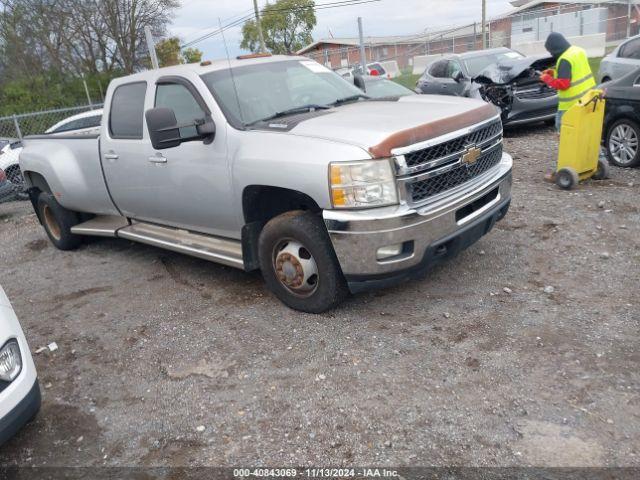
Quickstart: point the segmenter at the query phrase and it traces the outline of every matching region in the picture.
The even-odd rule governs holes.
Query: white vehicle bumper
[[[0,348],[4,347],[9,341],[17,341],[20,351],[22,363],[22,368],[18,376],[11,382],[0,381],[0,446],[16,433],[22,426],[33,418],[39,410],[41,401],[40,392],[35,366],[26,340],[17,318],[4,292],[0,286]]]

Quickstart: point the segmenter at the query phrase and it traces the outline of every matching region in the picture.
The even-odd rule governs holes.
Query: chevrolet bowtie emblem
[[[462,163],[468,165],[473,165],[478,159],[481,155],[482,151],[478,148],[474,146],[475,147],[469,147],[466,151],[462,156]]]

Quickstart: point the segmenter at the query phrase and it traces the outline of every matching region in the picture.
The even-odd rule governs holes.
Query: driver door
[[[447,60],[446,78],[442,79],[443,92],[449,95],[454,95],[461,96],[464,94],[465,80],[457,81],[456,77],[462,73],[462,69],[460,63],[456,60]]]
[[[105,168],[105,174],[115,202],[124,214],[135,219],[194,231],[229,237],[237,237],[239,230],[237,216],[233,214],[230,175],[227,155],[225,123],[218,118],[216,135],[212,143],[206,144],[201,140],[188,141],[176,147],[156,151],[152,146],[144,118],[144,137],[137,141],[133,153],[119,158],[117,165],[111,164]],[[160,107],[171,108],[175,113],[178,125],[191,123],[210,114],[211,110],[193,85],[184,77],[165,77],[148,86],[145,108]],[[104,148],[108,152],[116,153],[123,149],[119,139],[109,139]],[[184,127],[180,129],[181,139],[196,136],[195,127]]]

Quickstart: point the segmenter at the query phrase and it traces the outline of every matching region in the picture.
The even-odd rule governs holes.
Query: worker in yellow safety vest
[[[585,50],[579,47],[571,45],[563,35],[557,32],[551,32],[545,43],[545,47],[556,61],[556,68],[548,70],[542,73],[540,80],[558,91],[559,104],[555,122],[556,130],[560,132],[561,124],[564,113],[589,91],[594,88],[596,84]],[[553,175],[547,175],[549,181],[553,181]]]

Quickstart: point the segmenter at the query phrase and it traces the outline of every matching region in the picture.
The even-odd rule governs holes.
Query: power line
[[[219,34],[223,31],[239,25],[254,17],[253,12],[209,33],[186,43],[181,46],[181,48],[185,48],[205,40]],[[312,7],[314,11],[351,6],[356,5],[381,2],[383,0],[343,0],[315,5]],[[263,14],[262,18],[282,12],[288,12],[308,9],[308,6],[301,6],[299,7],[273,8]]]

